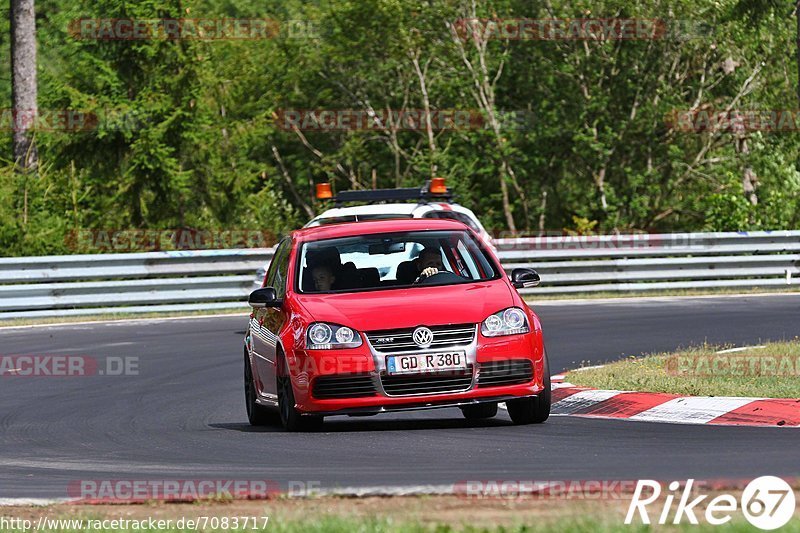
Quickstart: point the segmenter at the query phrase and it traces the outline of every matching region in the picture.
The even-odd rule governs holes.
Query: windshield
[[[297,277],[298,293],[350,292],[364,290],[374,290],[431,285],[446,285],[494,279],[498,276],[497,270],[487,258],[484,251],[468,231],[420,231],[388,234],[358,236],[305,243],[300,251],[299,272]]]

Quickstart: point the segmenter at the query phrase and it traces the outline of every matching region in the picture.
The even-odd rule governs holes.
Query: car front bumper
[[[326,415],[371,414],[386,412],[451,407],[490,402],[498,402],[539,395],[544,389],[544,353],[540,332],[488,339],[478,335],[470,346],[453,348],[466,350],[470,364],[471,380],[468,387],[432,393],[408,394],[391,394],[384,385],[387,375],[384,359],[387,355],[375,351],[368,343],[358,349],[326,351],[300,350],[296,354],[289,366],[294,366],[293,381],[297,408],[300,412]],[[355,375],[374,385],[374,394],[357,397],[329,398],[319,398],[314,395],[314,383],[317,378]],[[510,384],[493,385],[480,383],[481,371],[491,364],[502,364],[511,361],[530,361],[531,372],[530,379]],[[418,376],[420,380],[441,378],[435,374]]]
[[[337,409],[329,411],[314,411],[313,414],[328,416],[338,415],[365,416],[383,413],[438,409],[447,408],[461,407],[486,403],[498,403],[537,395],[516,396],[512,395],[502,395],[498,396],[491,396],[471,398],[453,399],[443,399],[438,395],[435,401],[423,402],[418,399],[410,403],[365,406],[361,407],[349,407]]]

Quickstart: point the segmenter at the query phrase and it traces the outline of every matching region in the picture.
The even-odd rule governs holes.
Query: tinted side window
[[[266,278],[265,286],[274,287],[279,298],[282,298],[285,293],[286,277],[288,266],[289,253],[291,246],[291,241],[287,239],[280,243],[271,262]]]
[[[424,218],[449,219],[458,221],[465,224],[472,229],[479,232],[481,230],[470,217],[462,213],[451,211],[433,211],[425,214]]]
[[[283,250],[281,255],[277,260],[275,277],[273,286],[276,290],[277,296],[280,299],[284,298],[286,291],[286,287],[288,270],[291,247],[291,240],[286,240],[282,245]]]

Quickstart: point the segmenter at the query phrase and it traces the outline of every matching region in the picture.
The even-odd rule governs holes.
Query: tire
[[[282,363],[281,368],[276,369],[278,402],[281,423],[286,430],[290,432],[311,431],[320,429],[323,425],[324,417],[316,415],[302,415],[295,407],[295,399],[291,379],[285,370],[287,367],[285,360],[281,359]],[[283,357],[282,354],[278,357]]]
[[[264,426],[275,422],[275,415],[268,409],[256,403],[257,394],[255,386],[249,358],[245,348],[244,365],[244,379],[245,399],[248,418],[249,423],[253,426]]]
[[[491,418],[497,415],[498,408],[497,403],[485,403],[463,406],[460,408],[465,419],[470,420],[478,420]]]
[[[549,417],[552,397],[549,363],[545,352],[544,361],[544,379],[543,381],[544,389],[538,396],[507,401],[507,409],[512,422],[517,425],[535,424],[544,423]]]

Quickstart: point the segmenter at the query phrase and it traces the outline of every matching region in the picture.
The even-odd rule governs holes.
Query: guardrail
[[[502,239],[495,242],[505,270],[522,267],[536,268],[542,278],[542,285],[535,289],[520,291],[526,294],[554,294],[717,288],[735,288],[782,287],[800,284],[800,231],[775,231],[771,232],[647,234],[576,237],[547,237],[528,239]]]
[[[496,240],[496,244],[503,267],[508,271],[520,267],[534,267],[542,276],[542,286],[522,291],[527,295],[661,290],[668,289],[785,287],[800,285],[800,230],[775,232],[647,234],[576,237],[550,237]],[[0,319],[115,313],[241,309],[253,285],[256,271],[272,259],[273,249],[188,251],[11,258],[0,258]]]
[[[63,316],[105,313],[129,313],[244,308],[242,302],[252,287],[256,271],[272,259],[273,249],[238,249],[231,250],[187,251],[11,258],[0,258],[0,320],[10,318]]]

